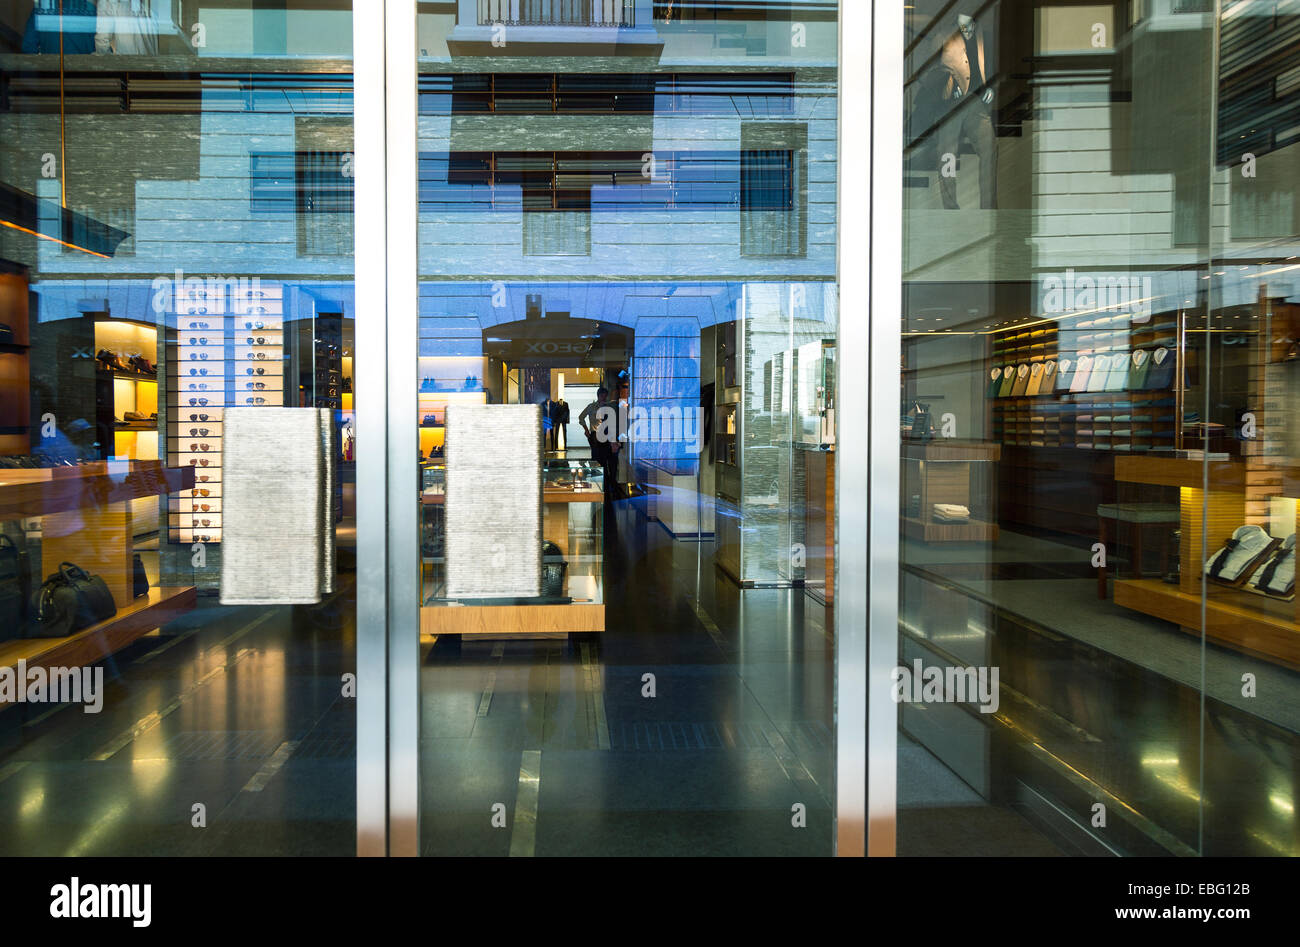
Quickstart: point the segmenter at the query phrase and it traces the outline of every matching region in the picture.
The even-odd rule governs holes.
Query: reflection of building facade
[[[996,163],[964,123],[956,176],[946,177],[936,154],[952,148],[932,76],[954,74],[951,13],[920,3],[909,17],[903,405],[921,403],[995,458],[960,492],[959,515],[1001,527],[982,552],[991,582],[965,581],[939,541],[941,519],[905,541],[904,652],[930,661],[1006,662],[1037,640],[1034,628],[1050,629],[1062,660],[1095,662],[1113,676],[1154,675],[1173,694],[1199,691],[1199,638],[1211,642],[1204,664],[1211,681],[1237,665],[1288,681],[1300,655],[1300,620],[1286,579],[1272,597],[1261,593],[1278,569],[1288,575],[1297,504],[1289,479],[1294,327],[1300,299],[1290,263],[1296,256],[1294,103],[1283,62],[1296,48],[1293,33],[1247,3],[1225,12],[1217,51],[1220,74],[1194,67],[1216,61],[1211,17],[1202,6],[1070,7],[1002,3],[964,11],[993,26]],[[1011,674],[1003,662],[1003,683],[1108,744],[1098,755],[1060,739],[1042,745],[1069,765],[1124,773],[1122,794],[1159,809],[1186,768],[1156,773],[1142,760],[1155,746],[1124,739],[1088,708],[1101,683],[1027,664]],[[993,796],[999,777],[1022,781],[1021,803],[1034,810],[1045,797],[1086,825],[1086,791],[1031,754],[1005,767],[959,748],[985,728],[904,708],[904,730]],[[1195,807],[1173,808],[1157,829],[1135,820],[1124,825],[1126,850],[1191,851],[1197,844]],[[1227,852],[1277,851],[1277,835],[1242,841],[1236,812],[1220,814]],[[1260,538],[1273,551],[1250,565],[1264,583],[1235,576],[1231,550]],[[1196,735],[1171,722],[1157,737],[1172,759],[1187,759]],[[1294,714],[1258,708],[1235,721],[1246,727],[1296,727]],[[950,605],[979,635],[959,636],[938,617]],[[996,167],[997,210],[981,199],[980,174]],[[928,495],[915,478],[904,483],[904,516]],[[1251,758],[1251,786],[1268,781],[1269,765],[1262,750]],[[1208,696],[1232,703],[1238,687],[1210,684]],[[1049,723],[1028,713],[1018,724],[1040,734]],[[1261,796],[1240,801],[1243,812],[1269,808]]]

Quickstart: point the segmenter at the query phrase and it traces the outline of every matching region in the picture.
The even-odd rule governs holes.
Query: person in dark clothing
[[[619,495],[617,479],[619,442],[618,431],[617,406],[609,399],[609,389],[602,387],[597,390],[597,400],[587,405],[579,415],[579,423],[582,427],[592,450],[592,457],[601,464],[604,476],[604,488],[607,499],[617,499]]]

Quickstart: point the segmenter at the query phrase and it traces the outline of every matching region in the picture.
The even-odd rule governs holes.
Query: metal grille
[[[635,0],[479,0],[478,11],[479,24],[485,26],[500,24],[508,26],[571,26],[594,27],[635,27]]]

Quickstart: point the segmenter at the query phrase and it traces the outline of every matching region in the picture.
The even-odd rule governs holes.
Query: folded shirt
[[[1169,349],[1161,347],[1154,351],[1144,386],[1145,390],[1163,390],[1168,388],[1173,384],[1176,359],[1175,354]]]
[[[1150,353],[1142,349],[1137,349],[1132,354],[1127,387],[1131,390],[1141,390],[1145,388],[1151,363]]]
[[[1055,390],[1061,392],[1070,390],[1071,382],[1071,373],[1074,367],[1074,360],[1063,358],[1057,362],[1055,385]]]
[[[1294,592],[1295,566],[1295,534],[1291,534],[1251,577],[1248,584],[1254,590],[1277,596],[1291,596]]]
[[[1069,390],[1073,392],[1087,392],[1093,363],[1093,357],[1084,355],[1077,360]]]
[[[1214,579],[1227,582],[1236,582],[1270,549],[1274,541],[1262,527],[1255,525],[1243,525],[1234,531],[1232,538],[1205,563],[1204,573]]]
[[[1015,371],[1015,378],[1011,394],[1018,397],[1025,395],[1028,387],[1031,372],[1028,364],[1020,364]]]
[[[990,383],[988,389],[987,397],[992,398],[998,398],[1002,380],[1003,368],[999,366],[992,369],[990,373]]]

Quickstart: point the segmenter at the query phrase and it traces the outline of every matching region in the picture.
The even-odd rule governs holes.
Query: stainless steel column
[[[387,211],[387,380],[388,614],[388,803],[389,855],[414,856],[419,854],[419,632],[420,584],[418,464],[418,168],[418,40],[416,0],[386,0],[385,34]]]
[[[387,793],[387,563],[386,330],[386,197],[384,0],[353,4],[355,246],[354,379],[356,415],[357,603],[357,710],[356,791],[357,855],[380,856],[387,854],[388,818]]]

